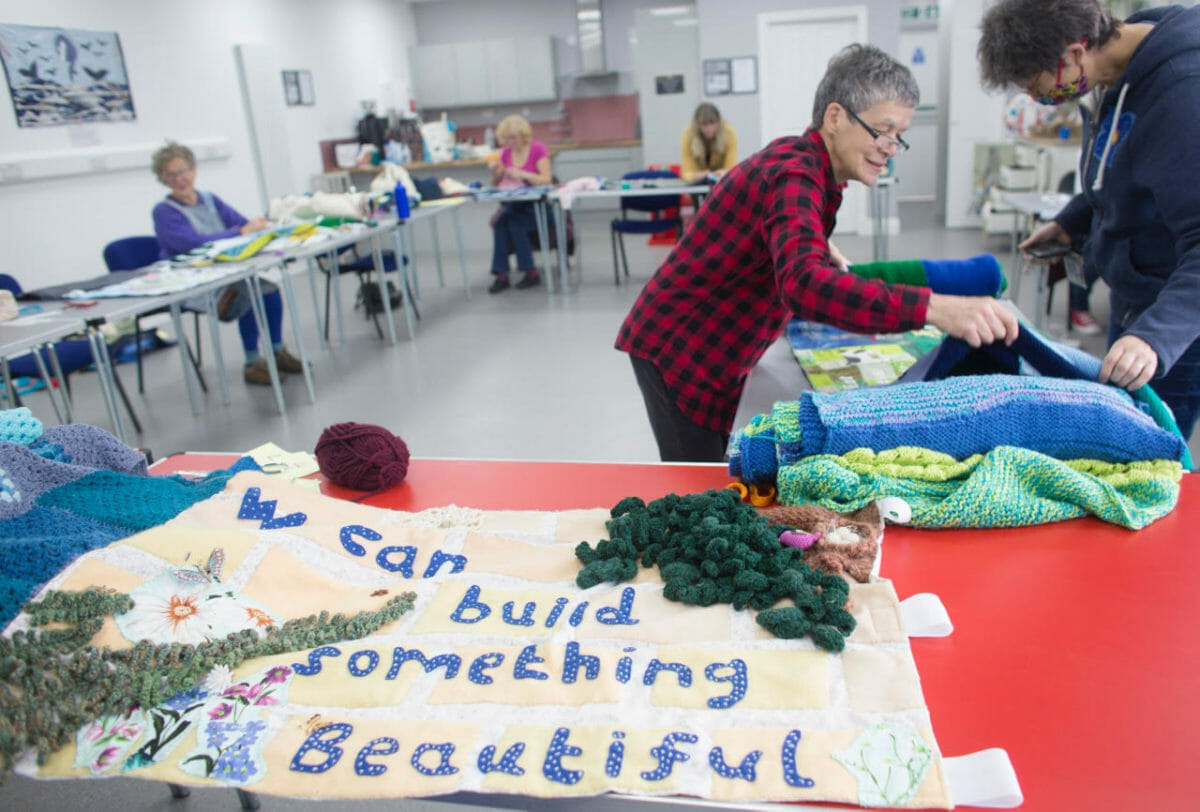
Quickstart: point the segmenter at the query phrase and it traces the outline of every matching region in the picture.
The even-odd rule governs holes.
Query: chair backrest
[[[104,260],[110,272],[134,270],[142,268],[157,262],[160,257],[160,249],[156,236],[133,236],[112,241],[106,245],[103,251]]]
[[[659,212],[673,208],[678,208],[680,204],[680,194],[668,195],[662,195],[620,197],[620,206],[623,211],[630,210],[649,212]],[[622,180],[634,180],[643,181],[659,179],[672,179],[678,182],[679,178],[674,172],[667,170],[637,170],[629,172],[622,176]]]
[[[22,287],[16,279],[10,275],[5,273],[0,273],[0,290],[8,290],[15,296],[21,295]]]

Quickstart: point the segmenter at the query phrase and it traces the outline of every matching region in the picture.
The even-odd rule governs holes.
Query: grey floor
[[[223,406],[213,387],[201,416],[192,415],[174,350],[149,355],[145,395],[135,395],[133,366],[118,367],[145,428],[128,439],[159,457],[180,450],[244,451],[269,440],[288,450],[312,450],[322,430],[333,423],[352,421],[382,425],[405,439],[414,456],[599,461],[654,461],[657,453],[628,360],[612,348],[617,329],[639,290],[670,249],[635,238],[627,241],[632,278],[615,287],[608,231],[611,212],[587,209],[575,215],[582,260],[573,266],[568,293],[547,294],[545,287],[488,295],[490,246],[486,241],[489,206],[471,206],[463,213],[472,298],[467,300],[449,227],[442,226],[445,287],[438,284],[429,231],[423,227],[417,234],[421,321],[415,341],[403,338],[394,347],[379,339],[360,311],[349,310],[355,292],[353,279],[342,279],[346,341],[321,350],[307,284],[299,285],[299,318],[314,365],[317,400],[309,404],[300,375],[284,381],[287,415],[278,414],[269,388],[248,386],[240,380],[240,349],[235,328],[222,329],[222,345],[231,378],[232,404]],[[220,810],[239,808],[232,790],[195,790],[189,799],[173,801],[162,784],[122,778],[87,782],[37,782],[11,775],[0,789],[0,809]],[[901,232],[888,240],[891,258],[963,257],[990,251],[1009,264],[1008,235],[983,236],[978,230],[943,230],[926,204],[901,205]],[[75,382],[76,420],[109,427],[91,374],[81,374]],[[851,261],[872,259],[871,237],[844,237],[837,242]],[[1046,324],[1051,335],[1064,334],[1066,293],[1061,284]],[[453,804],[416,801],[386,803],[387,810],[453,810]],[[46,422],[55,419],[44,394],[33,394],[26,403]],[[1107,316],[1107,294],[1101,282],[1092,295],[1093,312],[1102,323]],[[1035,303],[1034,284],[1027,276],[1019,304],[1029,314]],[[263,798],[264,809],[292,809],[304,802]],[[1082,347],[1102,355],[1103,336],[1082,339]],[[206,376],[215,384],[211,352],[205,351]],[[377,802],[344,805],[364,809],[386,807]],[[1192,440],[1192,454],[1200,453],[1200,440]]]

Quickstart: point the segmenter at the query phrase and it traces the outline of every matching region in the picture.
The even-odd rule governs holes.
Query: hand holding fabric
[[[973,348],[1003,340],[1006,345],[1011,345],[1018,335],[1019,327],[1016,315],[997,299],[983,296],[957,296],[931,293],[925,322],[937,327],[947,334],[963,340]]]
[[[1158,366],[1157,353],[1147,342],[1135,335],[1128,334],[1119,338],[1110,348],[1103,361],[1099,376],[1100,383],[1110,383],[1131,391],[1138,389],[1147,384],[1153,378]]]

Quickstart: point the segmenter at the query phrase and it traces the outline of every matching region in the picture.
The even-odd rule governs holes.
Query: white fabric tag
[[[900,602],[901,613],[908,637],[945,637],[952,633],[953,627],[947,612],[937,595],[930,593],[917,593]]]
[[[1023,804],[1023,796],[1013,767],[1006,751],[1001,748],[990,748],[961,756],[943,758],[943,769],[952,802],[955,806],[971,806],[993,808],[1014,808]]]

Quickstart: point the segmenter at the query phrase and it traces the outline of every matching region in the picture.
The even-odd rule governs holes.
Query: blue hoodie
[[[1104,94],[1093,117],[1085,108],[1080,176],[1083,189],[1055,219],[1074,238],[1086,237],[1085,258],[1112,290],[1112,313],[1121,334],[1134,334],[1147,342],[1159,356],[1158,376],[1166,372],[1200,334],[1200,7],[1171,6],[1146,10],[1129,17],[1128,23],[1150,22],[1155,26],[1135,51],[1124,72]],[[1118,113],[1118,141],[1109,145],[1114,112]]]

